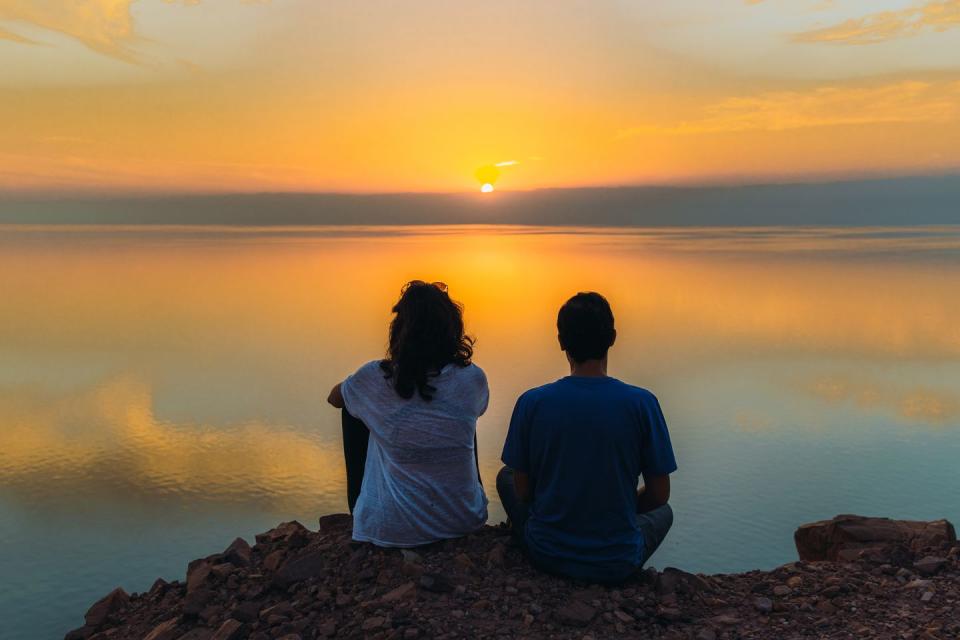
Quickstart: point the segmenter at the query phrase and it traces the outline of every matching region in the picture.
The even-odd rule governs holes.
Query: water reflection
[[[244,504],[249,508],[268,505],[271,510],[295,512],[318,506],[318,496],[337,497],[342,491],[342,462],[335,443],[282,426],[251,422],[225,425],[177,424],[159,420],[154,413],[150,385],[129,376],[104,381],[94,387],[59,393],[28,387],[0,390],[0,411],[5,427],[0,433],[0,483],[30,504],[82,501],[106,502],[121,510],[129,501],[183,501]]]

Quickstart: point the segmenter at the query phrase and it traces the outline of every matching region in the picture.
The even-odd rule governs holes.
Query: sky
[[[85,0],[0,0],[0,193],[95,193],[476,191],[484,181],[501,190],[618,185],[732,183],[945,173],[960,171],[960,0],[551,0],[463,2],[440,0]]]

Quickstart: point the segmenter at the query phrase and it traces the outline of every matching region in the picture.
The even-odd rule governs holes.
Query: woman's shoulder
[[[454,365],[452,368],[454,369],[456,378],[461,381],[479,387],[487,387],[487,378],[485,373],[481,367],[474,363],[464,366]]]

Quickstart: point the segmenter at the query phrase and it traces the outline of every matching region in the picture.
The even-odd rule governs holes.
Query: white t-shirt
[[[354,510],[353,539],[390,547],[411,547],[468,534],[482,526],[487,520],[487,499],[479,482],[474,450],[477,419],[487,408],[489,392],[485,373],[475,365],[462,367],[451,363],[428,381],[436,390],[431,401],[426,401],[417,393],[410,399],[400,398],[380,367],[380,360],[366,364],[342,383],[341,389],[347,412],[367,424],[370,434],[362,488]]]

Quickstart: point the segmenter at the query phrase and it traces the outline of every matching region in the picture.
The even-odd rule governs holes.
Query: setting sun
[[[484,183],[479,190],[483,193],[490,193],[494,191],[494,187],[492,184],[488,183]]]

